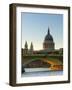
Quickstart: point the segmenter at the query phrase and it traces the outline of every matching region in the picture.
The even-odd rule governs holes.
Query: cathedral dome
[[[55,46],[52,35],[51,36],[50,31],[48,27],[48,32],[46,36],[45,37],[43,44],[43,49],[45,50],[50,51],[54,50],[54,46]]]
[[[46,36],[45,37],[45,41],[53,41],[53,38],[50,34],[49,28],[48,27],[48,32]]]

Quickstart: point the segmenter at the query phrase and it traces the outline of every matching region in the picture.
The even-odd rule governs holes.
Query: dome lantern
[[[45,41],[53,41],[53,38],[51,34],[50,33],[50,29],[48,27],[48,32],[46,36],[45,37]]]
[[[48,27],[48,35],[50,35],[50,31]]]

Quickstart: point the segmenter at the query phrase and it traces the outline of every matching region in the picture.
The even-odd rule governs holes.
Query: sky
[[[55,49],[63,48],[63,15],[61,14],[55,14],[41,13],[30,13],[22,12],[21,15],[21,26],[22,40],[22,48],[24,48],[25,42],[26,40],[28,44],[28,49],[30,49],[30,45],[32,41],[34,48],[34,50],[42,50],[43,49],[43,45],[44,39],[47,34],[48,30],[49,27],[50,31],[51,36],[52,35],[55,45]]]

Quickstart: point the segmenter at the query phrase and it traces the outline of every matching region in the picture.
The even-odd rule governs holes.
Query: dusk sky
[[[26,13],[22,12],[21,15],[21,29],[22,33],[21,31],[22,35],[22,48],[24,48],[25,41],[27,41],[28,45],[28,48],[30,48],[31,41],[33,43],[34,49],[35,50],[39,50],[43,49],[43,45],[44,39],[48,31],[48,26],[50,30],[50,33],[53,37],[55,45],[55,49],[63,48],[63,15],[61,14],[50,14],[46,13],[48,14],[44,13]]]

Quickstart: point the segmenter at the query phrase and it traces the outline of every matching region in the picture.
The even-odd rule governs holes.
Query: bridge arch
[[[41,67],[48,68],[52,65],[51,64],[45,61],[43,60],[45,59],[39,58],[34,58],[36,59],[32,59],[27,62],[24,64],[22,65],[26,68],[36,68]]]

